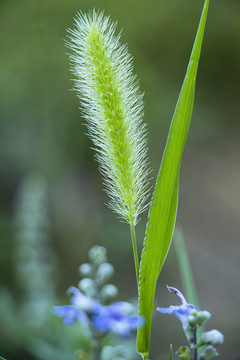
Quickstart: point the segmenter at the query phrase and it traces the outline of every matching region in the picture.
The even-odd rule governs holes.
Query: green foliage
[[[184,291],[189,302],[198,306],[197,296],[196,289],[192,274],[189,258],[185,244],[182,229],[178,227],[175,229],[174,238],[174,243],[179,266],[179,269],[182,283]]]
[[[170,360],[172,360],[172,344],[170,344]]]
[[[179,172],[181,161],[191,119],[194,99],[196,77],[202,42],[207,15],[209,0],[206,0],[204,6],[199,26],[190,59],[187,71],[174,113],[156,184],[150,209],[144,244],[140,266],[139,289],[139,314],[144,317],[146,321],[146,325],[138,330],[137,349],[144,359],[149,358],[149,346],[151,327],[152,313],[156,284],[160,272],[166,257],[171,241],[175,223],[177,208]]]

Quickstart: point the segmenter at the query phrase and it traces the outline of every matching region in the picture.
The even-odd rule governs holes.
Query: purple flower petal
[[[131,331],[136,329],[140,323],[137,316],[128,315],[132,311],[132,307],[129,303],[123,302],[117,302],[107,306],[102,306],[94,317],[93,320],[93,324],[95,328],[102,332],[112,332],[120,336],[124,337],[128,337],[131,335]]]
[[[198,308],[197,307],[193,305],[188,303],[182,293],[177,289],[173,287],[167,287],[170,292],[173,290],[175,294],[181,298],[182,304],[177,306],[170,305],[172,306],[162,308],[158,307],[157,310],[158,311],[162,313],[168,314],[172,314],[172,313],[181,321],[183,325],[187,324],[188,320],[188,318],[192,309],[194,309],[198,310]]]
[[[110,315],[111,316],[98,316],[94,317],[93,322],[94,327],[100,331],[103,332],[112,332],[120,336],[124,337],[128,337],[131,335],[131,331],[137,329],[139,322],[137,316],[114,316],[114,317]]]
[[[57,306],[53,308],[54,313],[59,316],[62,317],[63,317],[63,323],[66,325],[68,325],[76,321],[81,321],[79,322],[85,323],[89,320],[88,319],[84,312],[81,311],[72,305],[66,305],[64,306]]]
[[[185,298],[181,292],[177,289],[174,287],[169,287],[167,284],[167,288],[169,291],[170,293],[172,289],[173,290],[175,294],[181,298],[182,302],[182,304],[187,304],[187,302]]]
[[[66,326],[78,320],[80,323],[88,323],[88,314],[91,315],[99,311],[99,307],[102,305],[92,299],[86,296],[78,289],[74,287],[70,287],[67,292],[67,293],[72,295],[71,300],[72,305],[58,306],[53,308],[54,313],[63,318],[63,322]]]
[[[72,295],[71,300],[71,302],[75,307],[80,309],[85,312],[90,314],[98,312],[102,306],[102,305],[89,297],[83,294],[78,288],[74,287],[70,287],[67,292],[67,293]]]
[[[164,307],[162,308],[158,307],[157,310],[158,311],[162,313],[168,314],[172,314],[176,309],[177,311],[177,308],[179,307],[175,306],[172,305],[168,307]]]

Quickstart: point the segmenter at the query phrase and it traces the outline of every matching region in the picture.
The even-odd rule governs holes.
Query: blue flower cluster
[[[136,330],[144,322],[134,314],[134,308],[129,302],[113,302],[117,295],[118,291],[117,287],[107,282],[114,273],[114,268],[111,264],[107,262],[106,249],[100,246],[93,246],[88,253],[89,263],[84,263],[79,267],[79,271],[83,278],[79,281],[78,288],[70,287],[67,293],[71,296],[70,300],[71,304],[62,306],[55,306],[53,310],[55,314],[63,318],[63,323],[67,325],[78,322],[88,327],[90,336],[95,340],[107,334],[112,333],[121,337],[130,337],[132,331]]]
[[[183,295],[180,291],[173,287],[167,287],[169,291],[173,290],[176,295],[180,297],[182,304],[176,306],[172,305],[168,307],[158,307],[157,310],[162,313],[167,314],[174,314],[181,322],[186,336],[190,346],[184,346],[180,347],[176,353],[179,357],[185,360],[197,359],[202,360],[211,360],[217,357],[218,353],[214,346],[222,345],[224,341],[224,335],[219,331],[215,329],[205,332],[202,331],[201,335],[198,339],[197,329],[202,326],[210,319],[211,315],[208,311],[202,311],[194,305],[188,303]],[[198,359],[197,353],[198,349],[204,346],[204,347]]]
[[[58,306],[54,307],[53,310],[55,314],[63,318],[63,324],[68,325],[76,321],[78,321],[83,324],[91,322],[95,329],[103,333],[112,332],[122,337],[127,337],[131,335],[131,331],[137,329],[139,321],[137,316],[131,315],[133,308],[128,302],[116,302],[109,305],[104,305],[83,294],[78,288],[70,287],[68,293],[72,295],[71,300],[72,305]]]

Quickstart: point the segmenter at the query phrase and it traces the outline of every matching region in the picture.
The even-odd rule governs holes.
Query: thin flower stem
[[[136,276],[137,283],[138,285],[139,277],[139,264],[138,255],[136,239],[135,228],[134,222],[132,220],[130,223],[131,234],[133,250],[135,266]]]
[[[197,355],[198,357],[197,350],[197,327],[195,327],[194,330],[194,353],[193,360],[197,360]]]
[[[92,335],[94,343],[93,356],[94,360],[100,360],[100,351],[101,353],[100,339],[98,331],[93,328],[93,330]]]

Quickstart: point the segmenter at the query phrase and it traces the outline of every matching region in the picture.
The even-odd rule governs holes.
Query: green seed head
[[[145,208],[145,204],[148,193],[148,186],[147,176],[149,172],[147,168],[146,157],[146,129],[142,122],[143,114],[143,96],[140,92],[138,83],[132,72],[132,59],[125,45],[121,45],[119,41],[120,35],[115,36],[116,23],[111,23],[109,17],[105,17],[103,12],[99,13],[94,10],[87,15],[78,14],[75,20],[75,30],[69,30],[70,37],[67,45],[72,51],[70,58],[73,72],[76,77],[75,88],[80,99],[90,136],[94,144],[106,188],[110,198],[109,206],[122,218],[130,223],[136,223],[138,216]]]

